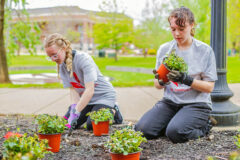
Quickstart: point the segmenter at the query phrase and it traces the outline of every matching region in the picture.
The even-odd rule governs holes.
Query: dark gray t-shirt
[[[193,42],[190,48],[187,49],[182,51],[178,49],[177,42],[174,40],[172,41],[164,44],[160,46],[157,53],[156,64],[155,69],[158,69],[164,57],[168,55],[171,51],[172,49],[176,49],[176,54],[184,59],[188,66],[188,75],[189,75],[195,79],[207,81],[216,81],[217,79],[216,66],[215,56],[213,51],[211,47],[208,45],[200,41],[193,38]],[[208,103],[211,108],[211,100],[210,93],[207,93],[201,92],[191,88],[191,87],[186,85],[174,82],[172,82],[168,85],[166,85],[164,93],[164,98],[170,99],[176,103],[180,104],[189,103],[194,103],[203,102]]]
[[[94,90],[94,94],[92,98],[89,103],[89,105],[94,104],[104,104],[113,107],[115,103],[116,99],[116,94],[115,90],[110,82],[106,81],[104,77],[99,70],[97,66],[93,60],[91,56],[86,53],[77,51],[73,59],[73,76],[74,77],[70,78],[70,72],[67,71],[66,64],[64,63],[61,64],[59,73],[61,78],[63,82],[63,86],[66,88],[68,87],[72,87],[78,92],[80,97],[82,97],[81,96],[85,90],[85,83],[90,82],[94,82],[95,86]]]

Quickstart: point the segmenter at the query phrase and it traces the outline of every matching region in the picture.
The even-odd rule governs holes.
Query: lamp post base
[[[217,121],[217,126],[235,126],[240,125],[240,107],[232,103],[231,101],[227,100],[226,101],[214,102],[213,100],[213,110],[211,114]]]

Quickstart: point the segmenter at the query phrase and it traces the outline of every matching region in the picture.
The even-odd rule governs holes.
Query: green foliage
[[[36,45],[37,45],[41,44],[40,37],[41,32],[40,28],[38,24],[34,22],[30,22],[28,13],[27,12],[25,8],[26,2],[25,0],[10,0],[5,7],[5,34],[7,52],[8,53],[12,55],[16,52],[20,52],[20,50],[22,46],[26,48],[31,55],[35,53],[36,53]],[[16,8],[17,6],[18,10],[13,10],[14,6]],[[15,18],[17,22],[15,24],[13,18],[14,17]]]
[[[169,25],[167,19],[167,17],[169,13],[168,8],[170,7],[168,3],[153,0],[151,1],[146,1],[146,3],[145,7],[142,11],[142,17],[139,25],[135,28],[134,33],[133,43],[134,43],[136,47],[141,48],[152,48],[157,50],[161,44],[166,42],[172,39],[171,33],[168,29]]]
[[[186,72],[188,68],[187,64],[184,62],[186,61],[182,60],[184,59],[175,54],[175,51],[172,51],[163,61],[163,62],[167,67],[168,69],[172,70],[176,70],[182,72]]]
[[[94,121],[95,124],[98,124],[98,122],[108,121],[112,121],[113,119],[113,115],[110,110],[109,108],[102,108],[97,111],[93,111],[86,114],[91,117],[89,118],[93,121]]]
[[[240,34],[240,24],[238,20],[240,16],[240,1],[238,0],[227,0],[227,43],[228,48],[238,48],[240,51],[240,38],[239,40]],[[235,43],[235,47],[234,45]]]
[[[80,32],[70,29],[67,29],[67,32],[65,36],[71,43],[75,43],[79,42],[80,36]]]
[[[98,49],[109,48],[115,49],[116,53],[117,53],[119,49],[124,45],[124,43],[128,42],[132,40],[133,24],[133,20],[125,15],[124,12],[120,13],[119,8],[119,7],[116,2],[116,0],[105,0],[100,6],[101,11],[98,15],[99,19],[95,20],[97,22],[96,23],[93,28],[93,33],[92,35],[96,44]],[[115,55],[115,59],[117,62],[117,54]]]
[[[240,158],[240,154],[239,150],[237,151],[231,152],[229,158],[229,160],[239,160]]]
[[[233,137],[237,140],[234,142],[238,148],[240,148],[240,134],[238,134],[235,136]]]
[[[121,19],[116,20],[110,19],[108,19],[104,22],[99,22],[94,25],[93,30],[93,37],[98,49],[108,48],[112,48],[113,49],[118,50],[123,46],[125,42],[131,41],[131,32],[133,27],[132,20],[128,18],[123,18]]]
[[[42,140],[40,141],[37,135],[32,136],[34,137],[29,136],[25,133],[22,137],[12,136],[6,140],[5,140],[3,144],[4,148],[3,155],[3,160],[36,160],[39,158],[44,158],[45,156],[45,154],[50,153],[47,151],[48,145],[48,144],[47,140]]]
[[[154,49],[148,49],[147,54],[150,55],[156,55],[157,51]]]
[[[143,149],[139,147],[142,142],[147,142],[146,138],[142,137],[143,133],[139,131],[137,131],[137,132],[131,129],[123,128],[125,129],[120,130],[116,130],[112,135],[111,133],[110,140],[104,145],[109,148],[111,152],[120,154],[127,155],[130,153],[138,152],[142,150]]]
[[[35,122],[36,123],[38,124],[38,133],[45,134],[50,134],[63,133],[65,128],[66,128],[67,121],[63,118],[56,115],[57,116],[54,116],[46,114],[41,114],[36,117]]]
[[[28,22],[24,22],[20,21],[18,23],[12,24],[10,25],[11,29],[9,32],[9,36],[7,50],[9,54],[13,54],[17,51],[20,50],[21,46],[24,46],[28,51],[31,55],[32,55],[37,52],[36,48],[36,44],[37,45],[41,44],[40,39],[40,29],[37,24]]]

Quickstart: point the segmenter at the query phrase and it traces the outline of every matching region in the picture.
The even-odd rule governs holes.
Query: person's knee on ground
[[[151,139],[155,139],[159,137],[159,135],[156,131],[155,132],[153,128],[149,128],[149,125],[145,123],[139,123],[139,122],[134,126],[134,130],[136,131],[140,131],[144,134],[142,135],[149,140]]]
[[[119,109],[119,107],[117,103],[115,103],[114,108],[113,108],[115,112],[114,115],[114,124],[122,124],[123,120],[122,114],[121,113]]]
[[[168,125],[166,129],[166,133],[165,133],[168,138],[174,143],[183,143],[189,140],[188,139],[187,137],[186,139],[186,132],[184,132],[184,128],[180,127],[177,126],[172,124],[173,125]]]
[[[92,123],[90,118],[89,116],[86,123],[87,126],[87,130],[91,131],[92,129],[93,131]]]

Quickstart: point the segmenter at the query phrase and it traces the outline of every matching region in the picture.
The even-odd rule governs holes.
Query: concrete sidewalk
[[[0,88],[0,114],[35,114],[46,113],[53,114],[64,115],[70,103],[69,90],[67,89],[27,89],[19,88],[21,89],[4,88]],[[121,112],[126,120],[137,120],[159,100],[163,97],[163,90],[158,90],[153,87],[130,87],[128,88],[116,88],[117,96],[117,101],[120,107]],[[234,96],[230,100],[234,103],[240,106],[240,84],[229,84],[230,89],[234,92]]]

